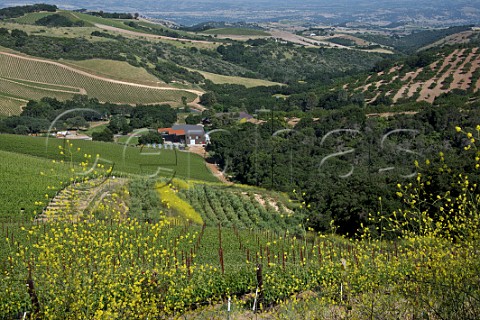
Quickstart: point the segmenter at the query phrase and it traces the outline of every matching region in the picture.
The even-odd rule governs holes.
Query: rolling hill
[[[0,117],[0,319],[58,319],[89,318],[282,319],[477,319],[480,312],[479,250],[480,232],[479,120],[480,49],[470,44],[424,49],[444,31],[422,33],[420,42],[413,35],[397,43],[396,54],[370,52],[375,46],[355,35],[330,36],[335,46],[308,43],[311,39],[285,27],[272,31],[272,39],[241,29],[209,30],[218,37],[196,35],[192,32],[172,30],[140,19],[112,19],[61,10],[54,13],[34,12],[21,17],[18,11],[32,12],[29,6],[5,11],[14,20],[0,21],[0,44],[11,49],[0,49],[0,114],[17,115],[27,100],[51,96],[63,100],[82,95],[64,103],[49,98],[29,103],[22,116]],[[175,149],[158,134],[159,129],[181,121],[203,124],[211,139],[209,145]],[[118,143],[54,138],[53,130],[86,131],[94,138]],[[86,96],[123,105],[170,103],[181,108],[100,104]],[[369,116],[368,111],[385,109],[396,117]],[[198,130],[175,130],[176,142]],[[372,23],[385,16],[376,13],[369,18]],[[244,41],[227,40],[233,32]],[[76,22],[68,28],[51,25],[67,23]],[[240,7],[232,2],[229,13]],[[133,147],[131,139],[142,144]]]
[[[146,176],[157,173],[158,168],[161,168],[159,175],[169,177],[173,175],[179,177],[197,180],[214,182],[218,181],[211,173],[205,165],[204,159],[197,155],[191,153],[172,150],[145,150],[135,147],[123,146],[118,144],[89,141],[72,141],[74,151],[72,155],[72,160],[79,164],[84,158],[84,154],[93,155],[100,155],[106,162],[114,164],[114,171],[118,174],[138,176]],[[0,137],[0,150],[20,154],[60,161],[63,160],[67,161],[65,155],[61,155],[59,151],[59,146],[64,146],[66,143],[64,139],[49,139],[47,144],[47,138],[10,135],[3,134]],[[81,151],[76,151],[78,147]]]
[[[180,104],[184,95],[189,103],[195,100],[201,92],[193,90],[181,89],[168,86],[149,85],[127,81],[116,80],[105,76],[99,76],[65,64],[31,57],[4,52],[0,52],[0,81],[2,85],[0,89],[0,94],[19,100],[39,99],[46,96],[54,97],[63,100],[69,99],[76,94],[85,94],[96,98],[101,101],[122,104],[149,104],[169,102]],[[3,115],[19,109],[13,107],[9,107],[11,99],[2,103]],[[151,81],[151,77],[145,78]]]

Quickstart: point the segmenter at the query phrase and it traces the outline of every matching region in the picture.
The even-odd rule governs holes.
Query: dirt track
[[[222,182],[229,185],[233,184],[232,182],[228,181],[222,171],[215,164],[209,163],[205,161],[207,168],[211,171],[214,176]],[[188,152],[194,153],[201,156],[204,160],[207,156],[207,154],[203,146],[190,146],[188,150]]]

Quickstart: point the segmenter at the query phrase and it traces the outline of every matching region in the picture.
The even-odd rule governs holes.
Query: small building
[[[67,131],[59,131],[56,133],[56,137],[59,138],[66,138],[67,136],[71,136],[72,134],[71,132]]]
[[[185,132],[182,130],[175,130],[172,128],[159,128],[158,130],[159,134],[161,134],[163,138],[164,142],[175,143],[185,143]]]
[[[157,130],[163,137],[165,142],[180,143],[191,145],[202,145],[206,143],[205,132],[203,126],[197,125],[188,125],[178,124],[180,125],[175,125],[170,128],[161,128]]]

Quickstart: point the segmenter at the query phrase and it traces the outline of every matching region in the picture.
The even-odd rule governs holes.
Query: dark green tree
[[[102,131],[98,132],[94,132],[92,135],[92,140],[96,141],[113,142],[113,136],[114,136],[111,130],[107,127]]]

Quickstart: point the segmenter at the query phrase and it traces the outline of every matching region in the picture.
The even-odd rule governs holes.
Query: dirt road
[[[216,164],[209,163],[205,161],[205,163],[207,167],[217,179],[226,184],[230,185],[234,184],[232,182],[228,181],[224,174],[218,167]],[[199,155],[206,160],[207,156],[207,152],[205,150],[203,146],[190,146],[188,150],[188,152],[194,153]]]

